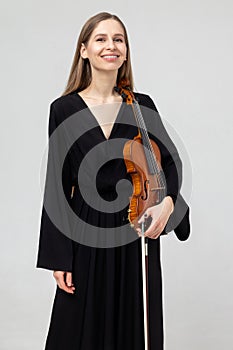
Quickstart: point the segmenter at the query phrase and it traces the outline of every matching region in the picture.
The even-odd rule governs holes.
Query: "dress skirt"
[[[144,350],[144,329],[142,285],[141,252],[140,238],[133,242],[121,247],[111,248],[93,248],[77,244],[75,249],[73,271],[73,282],[76,288],[74,294],[69,294],[57,287],[52,312],[49,330],[46,343],[45,350],[120,350],[125,349]],[[150,283],[149,288],[149,313],[151,350],[163,350],[163,344],[162,288],[161,284],[160,239],[154,240],[149,240],[149,264],[148,269]]]

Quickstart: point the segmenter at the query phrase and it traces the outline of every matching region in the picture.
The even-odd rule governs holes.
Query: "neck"
[[[117,71],[97,72],[94,69],[92,72],[92,79],[91,83],[84,91],[85,95],[86,95],[95,99],[101,100],[101,102],[112,102],[116,96],[120,95],[114,90],[114,86],[116,86],[117,76]]]

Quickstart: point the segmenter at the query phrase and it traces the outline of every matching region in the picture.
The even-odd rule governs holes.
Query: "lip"
[[[121,55],[110,53],[112,54],[107,54],[100,56],[102,57],[111,56],[115,56],[119,57]]]

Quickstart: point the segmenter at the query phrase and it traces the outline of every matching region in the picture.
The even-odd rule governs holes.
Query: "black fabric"
[[[112,248],[99,248],[91,247],[68,238],[52,223],[43,205],[42,210],[38,254],[36,267],[52,270],[71,271],[76,289],[74,295],[66,293],[57,286],[45,349],[50,350],[120,350],[125,349],[144,350],[144,330],[142,284],[141,249],[141,239],[137,238],[136,232],[134,241],[125,245]],[[98,124],[94,129],[80,137],[71,148],[64,163],[62,175],[63,188],[65,196],[73,210],[79,217],[94,225],[99,224],[103,227],[119,227],[126,219],[128,206],[120,212],[106,215],[87,205],[81,195],[77,182],[77,176],[79,165],[87,152],[97,144],[106,140]],[[150,350],[163,350],[163,344],[162,275],[160,257],[160,237],[155,240],[148,238],[149,302]],[[145,116],[145,121],[148,126],[155,125],[158,133],[163,133],[168,144],[164,145],[156,136],[151,135],[151,139],[158,143],[161,153],[162,166],[166,177],[167,185],[167,195],[171,196],[174,203],[182,198],[181,205],[187,205],[180,194],[179,171],[182,176],[182,163],[175,147],[165,129],[158,114],[153,113],[152,118]],[[115,186],[120,179],[126,178],[130,181],[123,159],[114,159],[103,166],[96,179],[99,192],[105,199],[110,201],[116,198]],[[79,95],[75,92],[66,96],[60,97],[51,103],[49,121],[49,137],[58,126],[71,115],[87,107]],[[174,229],[178,238],[184,240],[188,238],[190,230],[189,219],[189,206],[182,223],[178,223],[176,211],[173,215],[174,219],[170,221],[171,216],[162,234],[166,234]],[[110,138],[126,138],[131,139],[138,134],[137,127],[120,124],[120,118],[119,123],[114,125]],[[140,104],[153,110],[157,110],[151,98],[146,94],[135,93]],[[127,108],[121,117],[126,120],[134,117]],[[73,198],[70,197],[72,185],[76,185]],[[171,154],[169,146],[173,146]]]

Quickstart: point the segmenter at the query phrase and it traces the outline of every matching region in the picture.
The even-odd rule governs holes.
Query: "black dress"
[[[100,126],[81,96],[74,92],[66,96],[59,97],[51,103],[49,121],[49,135],[50,139],[54,131],[72,116],[80,129],[84,130],[74,142],[72,140],[74,129],[65,127],[61,133],[68,148],[62,169],[62,185],[65,196],[62,200],[56,196],[56,180],[52,181],[53,191],[52,200],[49,193],[49,182],[46,177],[45,196],[52,207],[58,207],[57,215],[62,218],[58,225],[50,218],[43,204],[41,219],[39,247],[36,267],[52,270],[72,271],[73,281],[76,288],[74,294],[68,294],[57,286],[45,349],[50,350],[144,350],[144,331],[141,254],[141,241],[127,221],[129,200],[123,208],[114,212],[105,212],[89,205],[83,197],[82,185],[88,198],[98,204],[98,197],[111,204],[119,195],[128,199],[132,191],[132,181],[127,173],[123,157],[108,158],[111,146],[110,141],[117,141],[114,146],[118,153],[122,155],[124,143],[137,135],[138,131],[131,108],[123,101],[108,140],[106,138]],[[157,142],[160,149],[162,166],[167,182],[167,193],[177,205],[164,230],[162,235],[174,230],[180,240],[186,240],[189,235],[189,209],[180,194],[182,171],[182,164],[176,148],[166,132],[154,103],[147,94],[134,93],[141,106],[145,122],[148,129],[150,138]],[[149,239],[148,247],[149,301],[149,322],[150,350],[163,350],[163,328],[162,285],[160,253],[160,240],[162,236],[157,239]],[[93,162],[86,163],[85,176],[78,178],[79,167],[87,154],[97,146],[102,146],[97,153],[97,163],[102,165],[96,170],[95,153],[90,158]],[[75,222],[69,232],[60,226],[70,217],[62,205],[66,202],[79,219],[79,223]],[[47,171],[53,169],[55,156],[51,154],[53,147],[49,144],[49,151]],[[179,203],[186,205],[182,220],[178,220],[177,207],[183,207]],[[108,241],[108,230],[115,228],[122,229]],[[96,229],[96,238],[92,233],[89,237],[88,227]],[[98,228],[104,228],[104,236],[99,236]],[[117,188],[118,182],[123,179],[128,179]],[[75,184],[73,196],[70,191]],[[97,191],[95,193],[92,186],[96,186]],[[60,143],[54,145],[59,149]]]

